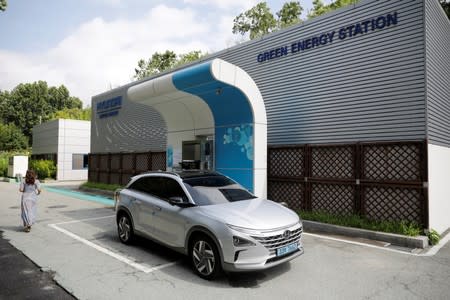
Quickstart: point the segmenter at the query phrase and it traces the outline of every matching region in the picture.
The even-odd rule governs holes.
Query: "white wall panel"
[[[441,233],[450,227],[450,148],[431,144],[428,144],[428,166],[429,188],[429,226]]]

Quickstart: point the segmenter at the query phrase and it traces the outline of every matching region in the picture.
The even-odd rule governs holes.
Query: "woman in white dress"
[[[25,232],[29,232],[31,229],[31,227],[35,222],[37,210],[37,204],[38,196],[41,192],[40,182],[36,178],[35,172],[31,170],[27,170],[25,178],[25,183],[23,180],[20,185],[20,192],[22,192],[21,207],[21,216]]]

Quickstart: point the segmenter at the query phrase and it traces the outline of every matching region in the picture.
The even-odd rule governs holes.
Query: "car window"
[[[163,193],[163,190],[161,184],[161,179],[160,177],[152,176],[148,176],[140,178],[131,184],[129,188],[130,189],[149,194],[154,196],[161,197],[162,197]]]
[[[145,178],[139,178],[131,184],[128,188],[137,191],[142,192],[146,192]]]
[[[213,176],[211,177],[188,178],[183,181],[186,188],[191,195],[195,203],[200,206],[209,205],[220,204],[256,198],[256,197],[241,186],[225,176]]]
[[[202,176],[204,177],[200,177],[188,178],[184,179],[184,183],[186,183],[193,187],[197,186],[212,187],[222,187],[230,185],[235,184],[235,182],[229,178],[228,178],[224,176]]]
[[[169,199],[173,197],[181,198],[184,202],[188,202],[188,198],[179,183],[175,180],[171,178],[161,178],[161,185],[163,189],[161,196],[162,198]]]
[[[145,187],[146,194],[147,193],[153,195],[153,196],[162,197],[163,193],[161,185],[161,179],[160,177],[152,176],[147,176],[149,177],[144,177]]]
[[[188,198],[179,183],[175,180],[170,178],[154,176],[147,176],[139,179],[130,185],[129,189],[131,189],[149,194],[165,200],[168,200],[173,197],[178,197],[182,199],[186,202],[188,202]]]
[[[256,198],[255,196],[251,194],[247,191],[243,189],[235,188],[221,188],[219,190],[228,201],[231,202],[249,199]]]

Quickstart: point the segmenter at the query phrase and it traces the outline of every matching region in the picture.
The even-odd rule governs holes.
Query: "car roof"
[[[208,177],[225,176],[221,174],[213,171],[193,170],[182,170],[180,171],[151,171],[143,173],[137,175],[132,177],[131,179],[141,178],[141,177],[157,175],[168,175],[168,177],[172,177],[174,176],[179,177],[183,179],[192,178]]]
[[[178,173],[177,173],[180,177],[184,179],[189,178],[204,177],[208,177],[225,176],[221,174],[216,172],[210,171],[192,170],[184,170]]]

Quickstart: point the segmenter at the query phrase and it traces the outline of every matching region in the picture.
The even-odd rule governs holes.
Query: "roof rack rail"
[[[174,175],[180,177],[178,173],[172,171],[156,170],[157,171],[154,170],[150,171],[146,171],[144,172],[133,176],[132,178],[136,176],[142,175],[145,174],[169,174]]]

